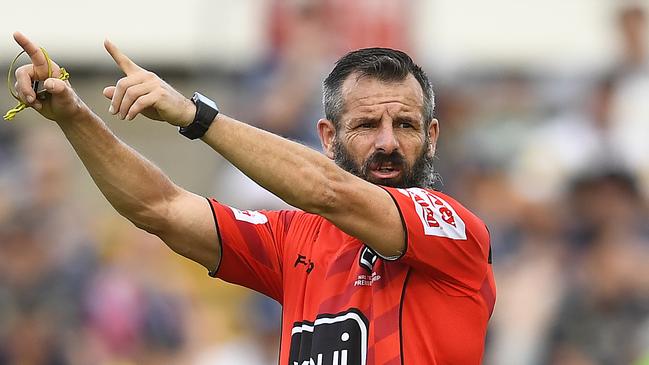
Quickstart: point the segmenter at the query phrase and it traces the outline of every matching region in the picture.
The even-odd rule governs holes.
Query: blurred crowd
[[[423,64],[436,89],[436,116],[442,125],[435,166],[443,179],[437,188],[454,196],[486,221],[491,233],[498,297],[487,340],[485,364],[501,365],[542,364],[568,365],[649,364],[649,95],[649,9],[630,3],[611,14],[620,51],[615,62],[596,72],[570,75],[524,69],[466,70],[449,79]],[[25,131],[0,125],[0,364],[40,365],[71,364],[270,364],[276,361],[281,308],[270,300],[227,285],[216,285],[202,270],[162,249],[158,239],[138,230],[115,214],[97,213],[75,197],[73,152],[53,126]],[[335,59],[348,49],[377,45],[411,50],[403,10],[387,1],[328,1],[312,2],[272,2],[269,28],[272,46],[266,59],[242,75],[232,77],[224,89],[241,90],[227,113],[319,150],[314,124],[322,115],[321,82]],[[227,164],[218,168],[213,195],[229,197],[227,203],[244,208],[282,209],[286,205],[248,180]],[[328,32],[333,18],[340,33]],[[330,16],[351,13],[365,16]]]

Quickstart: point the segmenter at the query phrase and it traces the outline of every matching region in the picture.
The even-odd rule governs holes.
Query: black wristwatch
[[[195,92],[190,100],[196,105],[196,113],[192,123],[185,127],[179,127],[179,133],[188,138],[193,140],[202,137],[207,131],[217,115],[219,114],[219,110],[214,101],[197,92]]]

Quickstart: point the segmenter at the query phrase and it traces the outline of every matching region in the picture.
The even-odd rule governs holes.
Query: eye
[[[409,122],[399,122],[398,125],[399,128],[409,129],[413,129],[415,127]]]
[[[356,127],[354,128],[361,129],[371,129],[376,127],[377,122],[372,120],[360,120],[356,125]]]

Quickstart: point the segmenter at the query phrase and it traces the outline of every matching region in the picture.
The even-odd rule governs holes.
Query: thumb
[[[57,78],[50,78],[46,80],[45,81],[43,85],[46,91],[53,95],[57,94],[61,94],[67,91],[68,87],[68,86],[65,81],[61,80]]]
[[[116,87],[114,86],[109,86],[103,89],[103,95],[107,98],[112,100],[112,98],[115,92]]]

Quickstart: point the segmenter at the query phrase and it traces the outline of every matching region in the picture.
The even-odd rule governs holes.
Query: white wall
[[[168,64],[194,64],[198,62],[207,62],[224,65],[245,65],[264,51],[264,40],[262,31],[265,19],[266,0],[119,0],[97,1],[71,0],[35,0],[16,2],[12,6],[3,0],[3,14],[0,23],[0,64],[7,63],[20,50],[10,35],[16,30],[21,31],[46,48],[53,56],[80,63],[110,62],[102,46],[103,39],[108,37],[115,42],[126,52],[142,62]]]
[[[417,46],[430,61],[445,68],[480,66],[499,64],[527,66],[576,67],[585,63],[600,62],[613,52],[615,39],[612,35],[613,13],[611,8],[614,0],[493,0],[486,1],[472,0],[417,0],[422,10],[417,12],[415,36]]]
[[[11,39],[13,30],[21,30],[45,46],[57,58],[76,63],[110,62],[102,48],[102,39],[109,37],[140,62],[185,65],[204,63],[230,67],[244,67],[265,52],[265,39],[267,0],[120,0],[100,1],[64,0],[34,0],[4,7],[0,24],[0,64],[7,64],[18,49]],[[413,3],[412,31],[418,51],[418,58],[444,69],[501,64],[574,69],[606,62],[615,51],[615,39],[612,35],[612,7],[623,0],[404,0]],[[649,6],[649,0],[638,0]]]

